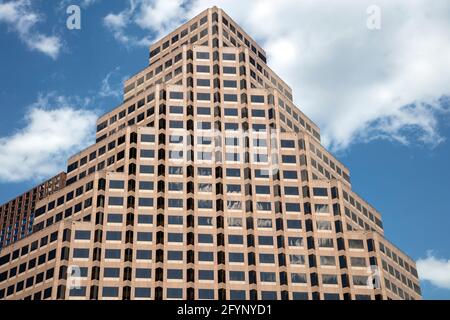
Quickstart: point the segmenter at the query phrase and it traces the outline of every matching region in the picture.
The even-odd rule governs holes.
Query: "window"
[[[349,241],[348,239],[349,248],[352,249],[364,249],[364,244],[363,240],[358,240],[350,239]]]
[[[168,233],[168,242],[178,243],[182,243],[183,241],[183,234],[181,233]]]
[[[291,264],[296,265],[304,265],[305,263],[305,259],[304,255],[295,254],[291,254],[290,256],[289,254],[290,262]]]
[[[214,271],[210,270],[199,270],[198,273],[198,279],[201,280],[214,280]]]
[[[82,297],[86,296],[86,287],[82,287],[70,289],[69,295],[75,297]]]
[[[141,214],[139,215],[138,216],[138,224],[153,224],[153,216],[151,215],[147,215]]]
[[[317,239],[318,243],[318,246],[321,248],[333,248],[334,244],[333,243],[333,239],[331,238],[321,238]]]
[[[124,181],[115,180],[111,180],[109,183],[110,190],[111,189],[124,189]]]
[[[141,137],[141,142],[146,143],[151,143],[155,142],[155,136],[153,135],[146,134],[142,134]]]
[[[212,169],[210,168],[204,168],[200,167],[197,169],[198,175],[199,176],[212,176]]]
[[[140,157],[143,158],[154,158],[155,154],[154,150],[149,150],[141,149],[140,152]]]
[[[366,267],[366,259],[363,257],[350,257],[351,265],[353,267]]]
[[[212,192],[212,184],[204,183],[199,183],[198,186],[198,191],[201,192]]]
[[[139,207],[152,207],[153,205],[153,199],[151,198],[140,198],[139,197],[138,202]]]
[[[183,279],[183,270],[181,269],[168,269],[167,272],[167,279],[179,279],[177,280]]]
[[[199,289],[198,292],[198,298],[201,299],[206,299],[210,300],[214,299],[214,290],[212,289]]]
[[[105,252],[105,259],[120,259],[121,257],[121,250],[119,249],[106,249]]]
[[[317,229],[320,231],[331,231],[332,229],[332,223],[329,221],[317,221]]]
[[[109,202],[107,203],[111,206],[122,206],[123,204],[123,198],[121,197],[109,197]]]
[[[141,268],[137,268],[135,271],[135,277],[138,279],[151,279],[151,272],[153,270],[149,269]]]
[[[230,299],[233,300],[246,300],[246,291],[242,290],[230,290]]]
[[[325,188],[313,188],[313,195],[317,197],[328,197],[328,190]]]
[[[104,277],[107,278],[119,278],[120,276],[120,269],[118,268],[104,268]]]
[[[251,102],[254,103],[264,103],[265,101],[264,96],[260,95],[252,95],[251,98]]]
[[[179,121],[171,120],[173,121],[169,121],[169,128],[176,129],[180,129],[184,128],[184,124],[183,121]]]
[[[102,293],[103,297],[118,297],[119,293],[119,288],[117,287],[103,287]]]
[[[226,171],[226,176],[229,177],[240,177],[240,169],[235,169],[227,168]]]
[[[184,92],[170,92],[170,99],[178,100],[182,100],[184,96],[183,93]]]
[[[369,280],[368,276],[353,276],[353,285],[358,286],[367,286],[369,282]]]
[[[224,94],[224,101],[227,102],[237,102],[238,100],[237,95],[235,94]]]
[[[228,244],[233,245],[242,245],[244,241],[243,238],[243,236],[239,235],[228,235]]]
[[[197,86],[206,87],[210,87],[210,80],[208,79],[197,79]]]
[[[340,295],[336,293],[324,293],[324,300],[340,300]]]
[[[288,246],[293,247],[302,247],[303,245],[303,238],[301,237],[288,237]]]
[[[168,224],[171,225],[183,225],[183,216],[169,216],[168,219]]]
[[[286,212],[294,212],[299,213],[300,211],[300,204],[296,203],[287,203],[285,204],[286,208]]]
[[[91,233],[90,231],[78,230],[76,231],[75,232],[75,240],[90,240]]]
[[[273,246],[273,237],[271,236],[258,236],[258,244],[261,246]]]
[[[123,218],[122,215],[123,214],[108,214],[107,221],[109,223],[122,223]]]
[[[293,299],[294,300],[308,300],[309,298],[308,293],[306,292],[294,292],[292,293]]]
[[[121,231],[107,231],[106,234],[106,240],[111,241],[121,241],[122,237],[122,235]]]
[[[256,194],[264,194],[269,195],[270,193],[270,187],[268,186],[257,186],[259,185],[255,186],[255,190]]]
[[[236,68],[234,67],[223,67],[223,73],[226,74],[236,74]]]
[[[136,259],[139,260],[151,260],[152,258],[152,251],[148,250],[137,250],[136,255]]]
[[[281,140],[281,147],[284,148],[295,148],[295,141],[291,140]]]
[[[214,260],[214,253],[212,252],[198,252],[198,259],[199,261],[208,262],[213,262]]]
[[[182,299],[183,295],[183,290],[178,288],[167,288],[166,294],[168,299]]]
[[[229,253],[229,262],[234,263],[243,263],[244,261],[244,254],[242,253]]]
[[[153,174],[154,172],[154,167],[152,166],[145,165],[141,165],[140,168],[140,173],[143,174]]]
[[[282,162],[288,164],[295,164],[296,162],[296,156],[294,155],[282,155]]]
[[[73,252],[73,258],[76,259],[85,259],[89,258],[89,249],[87,249],[75,248]]]
[[[287,220],[287,228],[290,229],[300,229],[302,228],[301,223],[301,221],[299,220]]]
[[[169,191],[182,191],[183,189],[183,183],[181,182],[169,182]]]
[[[206,65],[197,65],[196,68],[197,72],[200,73],[209,73],[210,71],[210,67]]]
[[[137,241],[144,242],[151,242],[152,240],[152,235],[154,235],[150,232],[138,232],[137,235]]]
[[[208,93],[197,93],[197,100],[202,101],[210,101],[210,94]]]
[[[154,188],[154,183],[151,181],[140,181],[139,184],[139,190],[143,190],[143,191],[147,190],[147,191],[155,189]]]
[[[315,204],[315,211],[316,213],[325,214],[329,213],[329,206],[326,204]]]
[[[302,273],[291,273],[291,279],[292,283],[296,284],[300,284],[307,283],[307,279],[306,274]]]
[[[334,256],[320,256],[320,265],[325,266],[336,266],[336,260]]]
[[[325,284],[337,285],[338,284],[337,275],[322,274],[322,283]]]
[[[223,53],[223,60],[230,61],[235,61],[236,59],[236,55],[231,53]]]
[[[135,297],[138,298],[150,298],[151,296],[151,289],[149,288],[136,287],[135,290]]]
[[[259,259],[260,263],[265,264],[274,264],[275,262],[275,258],[273,254],[259,254]]]
[[[213,204],[212,200],[198,200],[198,208],[201,209],[211,209],[213,208]]]
[[[237,271],[230,271],[229,273],[229,277],[230,281],[245,281],[245,272]]]
[[[260,272],[260,281],[263,282],[276,282],[276,274],[273,272]]]
[[[272,219],[257,219],[257,224],[258,228],[272,228]]]
[[[207,60],[209,59],[209,52],[197,52],[196,54],[196,58],[198,59],[202,59]]]
[[[265,110],[253,109],[251,113],[252,113],[252,117],[258,117],[265,118]]]
[[[224,80],[224,87],[227,88],[237,88],[237,81],[233,80]]]
[[[169,167],[169,174],[174,175],[183,175],[183,168],[181,167],[175,167],[171,166],[173,167]]]
[[[284,187],[284,191],[285,195],[288,195],[292,196],[293,195],[297,196],[299,195],[299,191],[298,187]]]
[[[230,217],[228,219],[228,226],[231,227],[242,227],[242,218]]]

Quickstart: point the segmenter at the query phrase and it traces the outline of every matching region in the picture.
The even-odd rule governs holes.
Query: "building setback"
[[[203,12],[150,47],[150,65],[125,82],[123,104],[98,119],[96,143],[68,159],[66,186],[37,201],[31,235],[3,248],[0,257],[0,299],[317,299],[422,299],[415,262],[386,239],[380,213],[352,190],[349,170],[321,145],[319,128],[294,105],[291,88],[268,67],[264,50],[221,9],[214,7]]]

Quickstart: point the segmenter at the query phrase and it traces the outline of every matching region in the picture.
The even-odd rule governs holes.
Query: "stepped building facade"
[[[42,196],[31,196],[0,208],[0,299],[126,299],[222,299],[349,300],[422,299],[415,262],[386,239],[380,213],[352,190],[350,171],[321,145],[320,129],[294,105],[291,88],[268,67],[265,51],[222,10],[215,7],[203,12],[150,47],[149,66],[124,82],[124,103],[98,119],[96,143],[71,157],[59,183],[45,186]],[[20,236],[14,236],[15,222]],[[34,202],[21,209],[27,201]]]

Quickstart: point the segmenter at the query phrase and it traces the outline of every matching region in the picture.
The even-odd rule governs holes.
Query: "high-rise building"
[[[4,246],[7,246],[27,236],[32,230],[34,216],[33,215],[36,203],[55,192],[64,188],[66,174],[62,172],[12,200],[0,206],[0,253]]]
[[[214,7],[203,12],[150,47],[150,65],[125,82],[123,104],[98,119],[96,143],[68,159],[66,187],[37,201],[31,235],[3,248],[0,258],[0,299],[6,299],[372,299],[422,299],[414,261],[385,238],[380,213],[352,190],[349,170],[322,146],[319,128],[294,105],[291,88],[268,67],[264,50],[221,9]]]

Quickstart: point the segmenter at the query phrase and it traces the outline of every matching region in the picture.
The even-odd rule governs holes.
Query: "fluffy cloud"
[[[180,0],[129,0],[127,8],[117,13],[110,13],[104,17],[103,22],[106,27],[112,32],[116,40],[128,46],[148,46],[156,39],[177,26],[185,20],[187,12],[186,1]],[[151,33],[151,35],[138,37],[140,36],[130,34],[129,29],[134,26],[136,26],[146,31]]]
[[[339,1],[256,0],[252,1],[228,0],[196,0],[185,2],[178,0],[137,0],[129,2],[127,9],[117,14],[112,13],[105,18],[105,24],[113,27],[117,39],[128,45],[133,44],[147,45],[162,34],[205,9],[214,5],[220,6],[267,50],[270,66],[293,87],[294,99],[299,108],[320,125],[324,142],[334,150],[342,150],[354,144],[379,139],[394,140],[404,144],[419,143],[434,147],[444,140],[439,131],[439,119],[450,114],[447,96],[450,95],[450,3],[445,0],[381,0],[376,2],[381,10],[381,30],[371,30],[367,29],[367,8],[374,3],[368,0],[354,1],[345,0]],[[152,32],[153,37],[138,38],[136,33],[131,33],[132,25],[140,27],[140,33],[147,30]]]
[[[32,50],[36,50],[49,56],[55,60],[58,56],[62,47],[62,43],[60,38],[56,36],[49,36],[36,31],[36,25],[42,21],[42,17],[32,9],[30,0],[17,0],[15,1],[4,2],[0,3],[0,22],[7,24],[8,28],[18,34],[20,39]]]
[[[450,290],[450,260],[435,257],[431,251],[429,251],[425,259],[419,259],[417,262],[417,267],[419,275],[421,280],[429,281],[435,286],[441,288]]]
[[[0,181],[8,182],[45,179],[59,171],[65,169],[67,158],[76,150],[80,150],[93,142],[96,113],[74,106],[85,105],[89,101],[63,97],[55,94],[41,96],[30,108],[24,120],[26,126],[11,135],[0,138]]]

